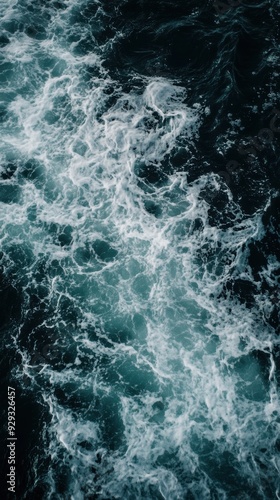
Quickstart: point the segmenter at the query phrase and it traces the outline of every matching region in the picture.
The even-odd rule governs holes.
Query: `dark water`
[[[94,500],[280,499],[279,382],[279,231],[280,211],[279,178],[280,105],[279,78],[279,1],[198,2],[174,1],[2,0],[0,7],[0,138],[0,247],[1,409],[3,442],[1,484],[1,498]],[[7,495],[7,385],[16,388],[16,494]]]

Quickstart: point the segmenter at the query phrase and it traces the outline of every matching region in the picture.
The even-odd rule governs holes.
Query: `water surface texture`
[[[279,224],[280,220],[279,169],[280,113],[279,70],[279,2],[275,0],[214,2],[203,0],[0,0],[0,308],[3,439],[6,439],[6,394],[8,385],[16,388],[17,470],[16,498],[30,500],[215,500],[280,499],[279,340]],[[7,498],[5,450],[3,484],[1,498]]]

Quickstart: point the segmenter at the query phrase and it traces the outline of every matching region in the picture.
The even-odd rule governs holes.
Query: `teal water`
[[[0,219],[1,263],[6,303],[20,304],[2,316],[2,351],[10,356],[9,374],[27,405],[19,410],[22,419],[33,418],[37,436],[26,444],[26,457],[18,471],[20,498],[79,499],[260,499],[279,499],[279,408],[277,374],[279,336],[268,318],[275,305],[279,264],[272,252],[261,272],[274,291],[263,289],[249,264],[250,245],[262,243],[266,229],[263,214],[270,205],[270,198],[256,210],[246,214],[235,195],[214,171],[201,170],[198,141],[214,107],[205,95],[195,98],[190,82],[184,86],[178,75],[145,72],[141,55],[138,73],[129,61],[122,67],[112,65],[112,53],[133,25],[128,11],[128,24],[116,29],[117,8],[98,2],[39,2],[1,1],[1,144]],[[256,287],[252,306],[224,288],[233,274]],[[223,197],[223,206],[213,224],[211,193]],[[176,166],[176,157],[184,155],[184,168]],[[201,172],[194,180],[188,168]]]

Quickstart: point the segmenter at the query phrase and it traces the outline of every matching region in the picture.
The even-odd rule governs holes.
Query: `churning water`
[[[1,374],[4,386],[1,395],[5,425],[7,384],[17,389],[17,499],[187,500],[280,499],[279,380],[279,219],[279,159],[280,120],[278,83],[279,73],[279,2],[275,0],[255,2],[229,2],[162,0],[1,0],[0,119],[1,133],[0,168]],[[1,478],[6,499],[6,480]]]

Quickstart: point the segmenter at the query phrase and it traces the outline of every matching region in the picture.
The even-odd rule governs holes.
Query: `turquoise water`
[[[131,23],[115,29],[113,12],[100,2],[71,1],[51,2],[1,1],[1,154],[0,211],[1,271],[10,284],[7,299],[21,304],[3,322],[3,348],[17,353],[17,362],[11,362],[9,374],[30,406],[19,410],[27,420],[36,410],[35,399],[40,408],[34,424],[38,437],[26,446],[25,465],[18,471],[20,498],[73,499],[222,499],[279,498],[279,406],[276,371],[279,340],[274,327],[266,320],[274,306],[273,297],[255,279],[248,261],[251,242],[262,242],[265,234],[264,212],[270,204],[269,200],[257,210],[245,214],[237,198],[215,172],[205,169],[192,181],[188,168],[200,167],[198,142],[202,129],[214,110],[206,95],[194,100],[192,90],[175,75],[147,74],[140,68],[138,72],[127,61],[122,68],[113,65],[113,50],[132,27]],[[224,289],[231,275],[257,286],[252,307]],[[224,204],[217,223],[210,222],[211,194],[223,196]],[[273,273],[280,269],[276,258],[271,255],[261,275],[277,287]],[[184,153],[184,167],[175,168],[175,155]]]

